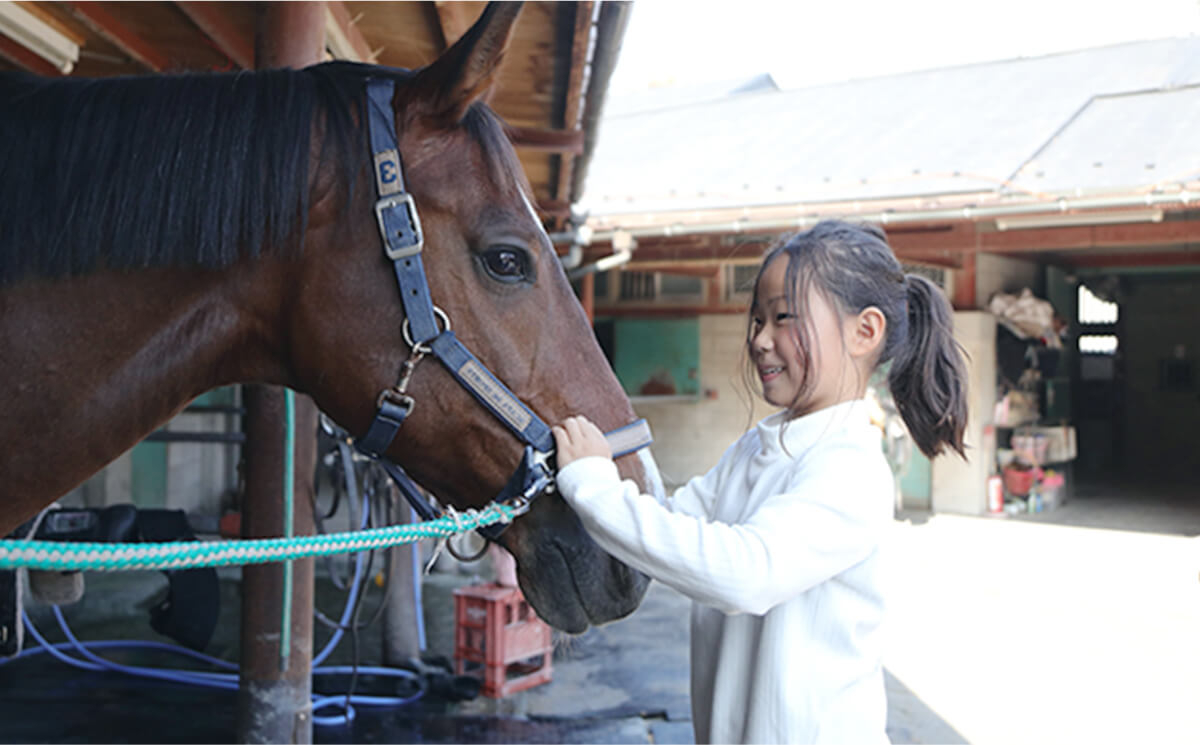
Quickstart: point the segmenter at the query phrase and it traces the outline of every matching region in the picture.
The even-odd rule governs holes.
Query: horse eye
[[[485,268],[496,279],[509,282],[523,280],[526,275],[526,262],[523,253],[514,248],[502,247],[495,247],[485,252],[482,257]]]

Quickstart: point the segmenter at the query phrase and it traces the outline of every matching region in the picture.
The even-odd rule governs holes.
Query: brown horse
[[[360,435],[369,427],[380,391],[393,385],[409,351],[400,334],[404,311],[374,218],[371,159],[364,128],[363,78],[372,74],[395,77],[393,112],[407,187],[421,213],[429,291],[465,345],[531,409],[550,424],[579,411],[610,430],[635,419],[532,208],[519,163],[497,117],[480,101],[499,62],[520,6],[492,3],[472,29],[433,64],[412,73],[344,63],[258,73],[51,81],[24,75],[0,75],[0,477],[0,536],[100,469],[207,390],[232,383],[265,381],[307,393],[344,428]],[[441,499],[460,507],[481,506],[501,489],[522,455],[518,441],[437,363],[418,365],[407,391],[417,402],[386,455]],[[645,591],[647,579],[606,555],[591,541],[561,497],[540,497],[500,538],[518,561],[520,584],[539,614],[558,628],[574,632],[631,613]],[[621,472],[649,487],[648,459],[625,457]]]

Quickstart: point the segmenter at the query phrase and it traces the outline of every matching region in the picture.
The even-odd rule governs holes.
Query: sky
[[[738,0],[723,2],[692,0],[635,0],[610,90],[617,93],[673,83],[688,83],[746,78],[768,71],[784,89],[939,67],[1032,56],[1130,41],[1200,35],[1200,0],[856,0]]]

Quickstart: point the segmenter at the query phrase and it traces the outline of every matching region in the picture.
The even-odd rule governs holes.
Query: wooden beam
[[[697,315],[730,314],[746,314],[749,303],[719,304],[710,303],[693,305],[628,305],[624,304],[599,306],[595,311],[597,316],[616,317],[693,317]]]
[[[946,256],[963,251],[976,245],[978,234],[977,226],[973,223],[957,223],[949,225],[936,226],[918,230],[902,230],[894,227],[885,229],[888,241],[896,253],[919,254],[938,254]]]
[[[623,269],[642,272],[656,272],[675,275],[698,277],[711,279],[719,276],[723,264],[717,263],[700,264],[668,262],[635,262],[631,261],[622,267]]]
[[[88,27],[111,43],[132,59],[150,71],[160,72],[171,67],[171,60],[156,47],[136,34],[97,3],[93,2],[70,2],[69,6],[72,14]]]
[[[1044,253],[1059,251],[1082,251],[1095,248],[1117,248],[1139,246],[1168,245],[1200,242],[1200,220],[1087,226],[1054,227],[1003,231],[982,231],[973,223],[956,224],[949,230],[921,232],[889,233],[889,241],[897,252],[913,256],[950,256],[956,254],[977,252],[1007,254]]]
[[[476,19],[475,7],[469,3],[441,0],[436,0],[434,4],[441,30],[443,43],[442,50],[446,49],[461,37],[471,26]]]
[[[1189,220],[1152,223],[1139,223],[1017,230],[981,234],[981,242],[979,250],[994,253],[1021,253],[1033,251],[1080,250],[1095,248],[1180,244],[1200,241],[1200,220]]]
[[[1155,267],[1200,265],[1200,251],[1190,250],[1188,251],[1176,251],[1112,254],[1075,253],[1057,257],[1057,263],[1077,268],[1108,267]]]
[[[584,73],[588,62],[587,56],[592,25],[592,19],[595,3],[591,0],[584,0],[573,5],[575,14],[568,84],[564,100],[564,106],[562,118],[563,126],[566,131],[581,131],[582,114],[581,107]],[[579,154],[564,153],[560,155],[555,197],[560,200],[571,202],[574,195],[570,193],[576,157],[583,152],[584,141],[581,137]],[[569,3],[560,7],[571,8]]]
[[[62,71],[53,64],[43,58],[7,36],[0,34],[0,56],[22,69],[40,75],[52,77],[58,77],[63,75]]]
[[[568,217],[570,214],[570,205],[564,202],[557,200],[538,200],[536,204],[537,211],[542,215],[548,217]]]
[[[729,246],[705,242],[669,245],[641,242],[634,252],[633,260],[640,264],[653,262],[700,261],[718,262],[745,258],[760,259],[763,254],[763,243],[751,243]],[[594,253],[597,258],[610,252],[606,247],[593,244],[585,254],[585,260],[590,260]]]
[[[252,38],[246,38],[231,24],[222,12],[219,3],[203,2],[180,2],[174,3],[194,25],[210,39],[219,51],[242,69],[251,70],[255,68],[254,42]]]
[[[356,24],[350,12],[341,0],[327,0],[326,4],[327,16],[331,25],[327,25],[327,37],[338,33],[346,44],[338,46],[345,46],[352,50],[352,55],[347,57],[353,61],[364,62],[374,62],[374,56],[365,38]]]
[[[582,154],[584,149],[584,133],[580,130],[550,129],[510,126],[505,127],[515,148],[530,152],[563,153],[577,155]]]

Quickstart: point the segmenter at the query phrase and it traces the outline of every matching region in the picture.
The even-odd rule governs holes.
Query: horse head
[[[530,191],[501,122],[483,102],[520,8],[516,3],[493,3],[459,41],[428,67],[395,78],[391,106],[405,186],[419,212],[425,240],[422,256],[431,299],[462,343],[533,412],[550,424],[580,412],[608,431],[637,418],[598,344],[531,203]],[[297,387],[311,393],[320,406],[351,433],[362,435],[371,424],[380,392],[393,386],[414,349],[404,338],[405,313],[392,264],[384,254],[374,216],[373,174],[365,141],[361,149],[365,165],[353,189],[346,186],[342,169],[316,155],[306,235],[287,317],[292,373]],[[485,506],[502,488],[522,458],[523,444],[441,365],[431,359],[414,366],[406,391],[415,404],[385,454],[443,502],[461,508]],[[561,497],[551,494],[536,499],[529,513],[515,521],[498,539],[516,558],[520,585],[531,604],[550,624],[572,633],[626,615],[636,608],[647,586],[647,578],[606,555],[588,536]],[[649,458],[627,456],[617,459],[622,474],[652,491],[658,477]]]

